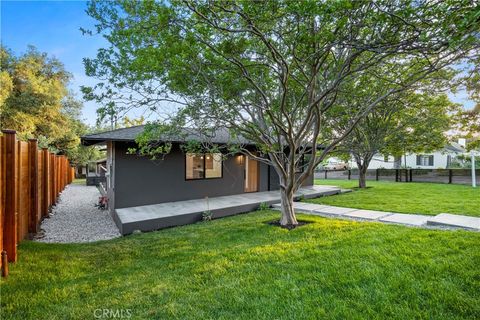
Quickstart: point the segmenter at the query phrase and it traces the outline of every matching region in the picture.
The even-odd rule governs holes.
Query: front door
[[[258,161],[255,160],[245,155],[245,192],[257,192],[258,190],[258,174],[259,168],[258,170],[259,165]]]

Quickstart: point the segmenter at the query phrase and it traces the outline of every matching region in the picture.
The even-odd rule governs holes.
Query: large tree
[[[467,139],[467,148],[480,150],[480,52],[476,52],[469,60],[464,71],[464,77],[461,78],[461,83],[463,83],[470,99],[475,103],[474,107],[469,110],[464,110],[458,113],[457,129],[460,136]]]
[[[68,87],[71,76],[65,69],[63,64],[57,59],[50,57],[45,53],[38,52],[35,47],[30,46],[25,54],[17,57],[5,47],[0,47],[1,59],[1,68],[2,86],[0,102],[0,123],[2,128],[15,129],[21,139],[38,138],[41,147],[48,147],[52,150],[67,154],[77,148],[79,144],[79,134],[85,130],[85,126],[80,122],[80,116],[83,105],[69,92]]]
[[[455,129],[456,137],[461,138],[465,138],[467,143],[466,146],[468,150],[480,150],[480,104],[476,104],[474,108],[470,110],[461,110],[456,113],[456,124]]]
[[[234,135],[240,135],[256,144],[260,152],[254,153],[245,146],[237,143],[233,149],[273,166],[279,177],[282,202],[281,226],[297,225],[292,202],[294,193],[326,155],[347,136],[361,119],[391,94],[405,90],[429,74],[464,57],[478,45],[478,5],[469,1],[245,1],[184,1],[163,3],[148,1],[90,2],[87,13],[97,20],[96,32],[103,34],[110,43],[110,48],[100,49],[96,58],[85,60],[87,74],[102,80],[96,88],[85,88],[85,95],[114,103],[120,102],[156,110],[166,102],[175,103],[174,112],[158,123],[149,126],[139,141],[144,153],[168,152],[169,148],[154,143],[167,131],[162,129],[183,126],[193,127],[208,134],[215,128],[227,128]],[[372,95],[367,103],[358,108],[330,111],[337,98],[339,86],[346,81],[353,81],[373,67],[381,65],[386,61],[402,64],[402,71],[387,92]],[[341,130],[331,130],[330,123],[340,116],[347,120]],[[317,154],[318,140],[323,141],[321,154]]]

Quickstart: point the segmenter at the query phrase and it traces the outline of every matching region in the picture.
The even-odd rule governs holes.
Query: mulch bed
[[[265,222],[266,224],[274,226],[279,227],[290,230],[294,229],[298,227],[306,225],[312,223],[312,221],[310,221],[298,220],[298,224],[296,225],[291,225],[283,226],[281,225],[279,220],[275,220],[273,221],[269,221]]]

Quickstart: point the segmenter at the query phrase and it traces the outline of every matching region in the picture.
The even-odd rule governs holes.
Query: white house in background
[[[401,168],[406,168],[437,169],[447,169],[457,156],[468,153],[464,147],[465,140],[460,138],[459,143],[452,143],[439,150],[432,153],[412,154],[407,154],[406,156],[402,156],[401,161]],[[381,168],[390,169],[394,169],[394,159],[392,156],[386,157],[380,154],[376,154],[373,158],[368,168],[371,169],[376,169]],[[349,163],[350,168],[356,168],[357,166],[353,158]]]

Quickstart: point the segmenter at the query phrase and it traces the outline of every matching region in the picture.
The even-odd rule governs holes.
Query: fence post
[[[398,170],[400,169],[395,169],[395,182],[398,182],[399,175],[399,171]]]
[[[44,201],[42,202],[43,206],[42,211],[42,217],[46,216],[48,213],[50,201],[49,189],[49,183],[50,165],[48,149],[46,148],[42,148],[42,149],[43,173],[42,181],[43,193]]]
[[[323,178],[327,179],[327,171],[329,171],[325,169],[325,176],[324,174],[325,177]]]
[[[377,167],[376,172],[376,181],[379,181],[379,170]]]
[[[38,228],[38,212],[39,208],[38,179],[38,162],[37,143],[37,139],[29,139],[28,144],[29,166],[29,173],[30,195],[30,204],[29,221],[28,232],[32,234],[36,233]]]
[[[449,182],[447,183],[452,184],[453,178],[453,173],[452,169],[449,169]]]
[[[409,181],[411,182],[413,181],[412,177],[413,179],[413,172],[412,174],[413,169],[409,169]]]
[[[348,172],[348,180],[351,180],[351,169],[349,169]]]
[[[5,189],[5,213],[3,219],[3,245],[7,255],[9,262],[17,262],[17,176],[16,178],[17,170],[16,165],[17,161],[16,130],[1,130],[5,138],[5,183],[7,187]]]

